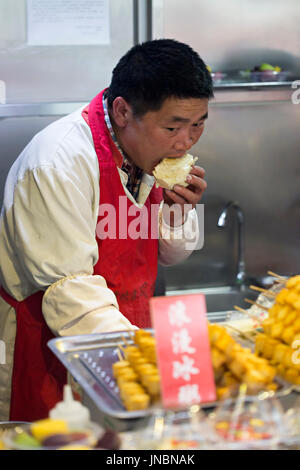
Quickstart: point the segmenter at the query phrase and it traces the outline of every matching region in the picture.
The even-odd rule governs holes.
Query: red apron
[[[103,233],[101,222],[105,216],[99,216],[97,227],[97,239],[99,250],[99,259],[94,268],[94,273],[100,274],[106,279],[108,287],[114,291],[118,301],[120,311],[135,325],[142,328],[151,326],[149,310],[149,298],[153,296],[157,272],[158,244],[158,209],[163,196],[161,188],[153,187],[141,211],[128,199],[123,188],[115,161],[123,160],[120,153],[111,138],[105,123],[102,101],[103,91],[91,101],[89,108],[89,124],[92,132],[95,149],[98,157],[100,172],[100,207],[104,204],[108,204],[116,210],[116,215],[111,222],[115,225],[116,239],[98,239],[99,232]],[[139,230],[143,231],[143,237],[132,238]],[[138,229],[136,223],[137,219],[142,220]],[[145,227],[149,228],[145,231]]]
[[[54,337],[47,325],[42,314],[41,304],[44,292],[40,291],[28,297],[20,303],[0,288],[0,293],[4,300],[10,304],[16,311],[16,321],[17,321],[12,379],[12,385],[10,409],[10,420],[17,421],[31,421],[47,417],[49,411],[62,397],[63,387],[67,380],[67,374],[65,368],[47,346],[47,342]]]
[[[158,228],[157,217],[158,206],[162,198],[162,190],[153,187],[142,211],[148,222],[148,238],[128,238],[126,234],[139,232],[134,229],[138,214],[130,211],[136,208],[126,196],[122,185],[115,161],[121,162],[122,158],[106,127],[102,102],[103,91],[93,99],[89,107],[88,118],[99,163],[100,175],[100,204],[109,204],[114,207],[117,215],[115,223],[116,239],[104,238],[102,228],[105,215],[99,214],[96,235],[99,251],[99,259],[94,268],[94,274],[102,275],[106,279],[108,286],[115,292],[121,312],[134,324],[140,327],[150,326],[149,299],[153,294],[157,272],[158,240],[157,233]],[[46,345],[54,336],[44,320],[41,307],[44,292],[40,291],[19,302],[6,293],[1,287],[0,294],[16,311],[17,329],[15,342],[10,414],[10,420],[31,421],[47,417],[49,411],[62,397],[63,386],[66,382],[66,370]],[[119,210],[124,211],[125,205],[130,213],[124,226],[123,222],[127,214],[123,212],[119,221]],[[151,211],[155,223],[151,224]],[[150,210],[155,203],[156,210]]]

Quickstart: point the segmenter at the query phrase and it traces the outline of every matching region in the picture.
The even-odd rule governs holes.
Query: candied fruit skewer
[[[287,280],[287,278],[283,276],[277,274],[271,271],[269,271],[266,273],[273,277],[275,277],[275,281],[277,278],[278,282],[286,282]]]
[[[269,309],[269,308],[264,306],[260,304],[259,303],[247,298],[243,299],[248,303],[256,306],[264,310],[268,311]],[[249,313],[246,309],[247,314],[249,314]]]
[[[120,392],[120,396],[126,409],[132,411],[135,409],[143,409],[149,406],[150,401],[156,399],[160,394],[160,379],[157,367],[150,359],[153,358],[153,351],[155,351],[155,340],[150,333],[142,330],[136,330],[135,335],[140,345],[141,343],[143,347],[143,351],[138,344],[132,345],[123,337],[122,338],[125,345],[118,345],[123,355],[118,357],[123,359],[113,364],[113,371],[119,387]],[[148,357],[143,356],[145,352]]]
[[[258,287],[258,286],[251,285],[249,286],[252,290],[263,293],[267,296],[274,298],[275,298],[277,294],[274,292],[272,292],[266,289]]]

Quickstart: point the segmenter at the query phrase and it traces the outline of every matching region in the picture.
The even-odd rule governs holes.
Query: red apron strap
[[[102,238],[96,237],[99,249],[99,258],[97,263],[94,267],[94,274],[100,274],[106,279],[108,287],[113,290],[117,298],[120,310],[132,323],[142,328],[151,326],[149,307],[149,299],[154,293],[155,282],[157,274],[158,237],[152,237],[151,228],[157,225],[157,210],[153,210],[154,203],[158,209],[162,196],[162,189],[153,187],[143,208],[139,210],[126,195],[117,168],[121,166],[123,158],[112,139],[106,125],[103,104],[103,96],[104,90],[91,101],[88,112],[88,120],[91,130],[95,149],[98,157],[100,177],[100,204],[107,204],[115,208],[116,220],[116,238]],[[129,235],[131,225],[136,223],[134,219],[142,214],[144,227],[148,227],[148,238],[141,237],[134,238]],[[127,232],[119,237],[120,216],[125,223],[121,226]],[[97,227],[99,227],[103,217],[99,216]],[[135,215],[129,216],[131,207]],[[153,216],[155,220],[154,223],[150,222]]]

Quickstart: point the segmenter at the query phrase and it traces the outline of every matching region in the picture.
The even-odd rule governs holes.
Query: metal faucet
[[[237,201],[229,201],[226,205],[220,214],[217,224],[218,227],[225,227],[229,209],[232,207],[235,211],[238,221],[238,261],[236,279],[236,284],[241,287],[244,283],[246,278],[246,273],[244,255],[245,246],[244,223],[245,218],[244,217],[244,213]]]

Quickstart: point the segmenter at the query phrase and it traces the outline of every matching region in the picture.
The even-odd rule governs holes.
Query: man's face
[[[204,123],[208,113],[208,99],[188,98],[190,99],[167,98],[161,107],[158,111],[149,111],[140,118],[136,118],[133,114],[130,106],[126,120],[126,125],[118,129],[118,139],[123,149],[136,165],[151,175],[154,168],[161,160],[167,157],[181,157],[196,143],[201,136],[204,130]]]

